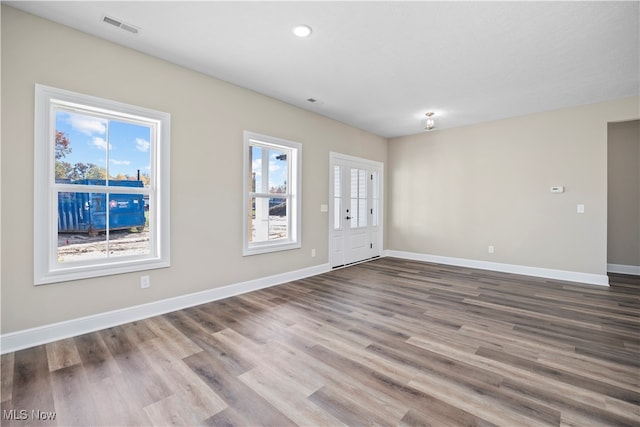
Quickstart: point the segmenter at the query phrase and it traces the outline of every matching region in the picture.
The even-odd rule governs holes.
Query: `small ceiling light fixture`
[[[310,26],[306,25],[300,25],[293,27],[292,31],[295,36],[302,38],[307,37],[312,33],[312,29]]]
[[[433,115],[434,117],[434,112],[427,112],[426,115],[427,118],[426,125],[425,129],[429,131],[433,130],[435,126],[435,121]]]

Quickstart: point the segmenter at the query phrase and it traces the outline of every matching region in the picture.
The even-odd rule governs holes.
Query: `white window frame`
[[[34,168],[34,284],[38,285],[168,267],[170,266],[170,192],[170,114],[101,98],[36,84],[35,89]],[[150,186],[144,189],[127,187],[109,187],[109,193],[143,193],[149,195],[149,230],[150,250],[148,254],[106,258],[58,263],[57,256],[58,226],[57,191],[78,191],[78,185],[68,184],[55,184],[55,135],[56,125],[55,112],[61,108],[67,108],[83,113],[126,121],[148,124],[153,128],[151,150]],[[105,186],[86,186],[81,188],[105,193]]]
[[[243,183],[243,256],[295,249],[301,248],[301,198],[300,194],[301,184],[301,170],[302,144],[244,130]],[[249,201],[252,196],[268,197],[268,193],[256,192],[250,192],[252,168],[249,151],[252,145],[283,150],[293,154],[288,158],[287,201],[288,238],[276,241],[254,242],[249,242]],[[262,164],[268,171],[268,165]]]

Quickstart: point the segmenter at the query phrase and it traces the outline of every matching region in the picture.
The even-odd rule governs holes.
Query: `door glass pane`
[[[358,198],[362,199],[366,199],[367,195],[367,171],[365,170],[359,170],[358,185]]]
[[[372,197],[375,199],[379,199],[380,195],[379,182],[379,174],[377,171],[373,171],[375,172],[372,172]]]
[[[359,199],[358,216],[358,227],[366,227],[367,225],[367,200],[366,198],[364,199]]]
[[[341,229],[341,225],[342,205],[342,199],[340,198],[334,198],[334,229],[337,230]]]
[[[351,199],[350,207],[351,211],[350,215],[351,217],[351,228],[366,227],[367,225],[367,195],[368,171],[361,169],[351,168],[350,173],[351,183],[350,181]]]
[[[342,212],[342,198],[341,167],[335,164],[334,169],[334,219],[333,224],[334,230],[338,230],[342,228],[341,222]]]
[[[357,228],[358,226],[358,218],[357,214],[358,210],[358,199],[352,197],[350,207],[350,211],[347,215],[351,218],[349,222],[350,222],[350,228]]]
[[[372,180],[372,207],[371,205],[372,213],[372,226],[379,226],[379,216],[378,211],[380,207],[379,199],[380,195],[379,182],[379,172],[372,172],[373,179]]]
[[[353,168],[350,171],[350,196],[353,200],[354,199],[358,197],[358,170]]]

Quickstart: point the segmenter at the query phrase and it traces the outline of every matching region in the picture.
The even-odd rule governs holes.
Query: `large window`
[[[250,255],[260,253],[291,249],[300,247],[300,161],[302,148],[301,144],[249,132],[244,132],[244,212],[243,255]]]
[[[170,119],[169,114],[36,84],[35,144],[34,283],[42,284],[169,266],[169,153]]]

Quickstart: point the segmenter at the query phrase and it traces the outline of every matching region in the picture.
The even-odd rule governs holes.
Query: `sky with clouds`
[[[100,167],[107,168],[107,162],[109,175],[113,177],[119,174],[136,176],[139,169],[141,174],[150,173],[150,143],[151,129],[146,126],[113,120],[107,120],[102,118],[65,111],[56,111],[56,130],[63,132],[70,141],[71,153],[61,160],[72,164],[79,163],[92,163]]]
[[[269,164],[268,173],[268,188],[277,187],[284,184],[287,178],[288,172],[287,167],[289,161],[276,159],[285,152],[278,150],[265,148],[258,146],[252,146],[252,171],[255,175],[257,192],[260,192],[263,180],[263,150],[267,150],[267,156]]]

